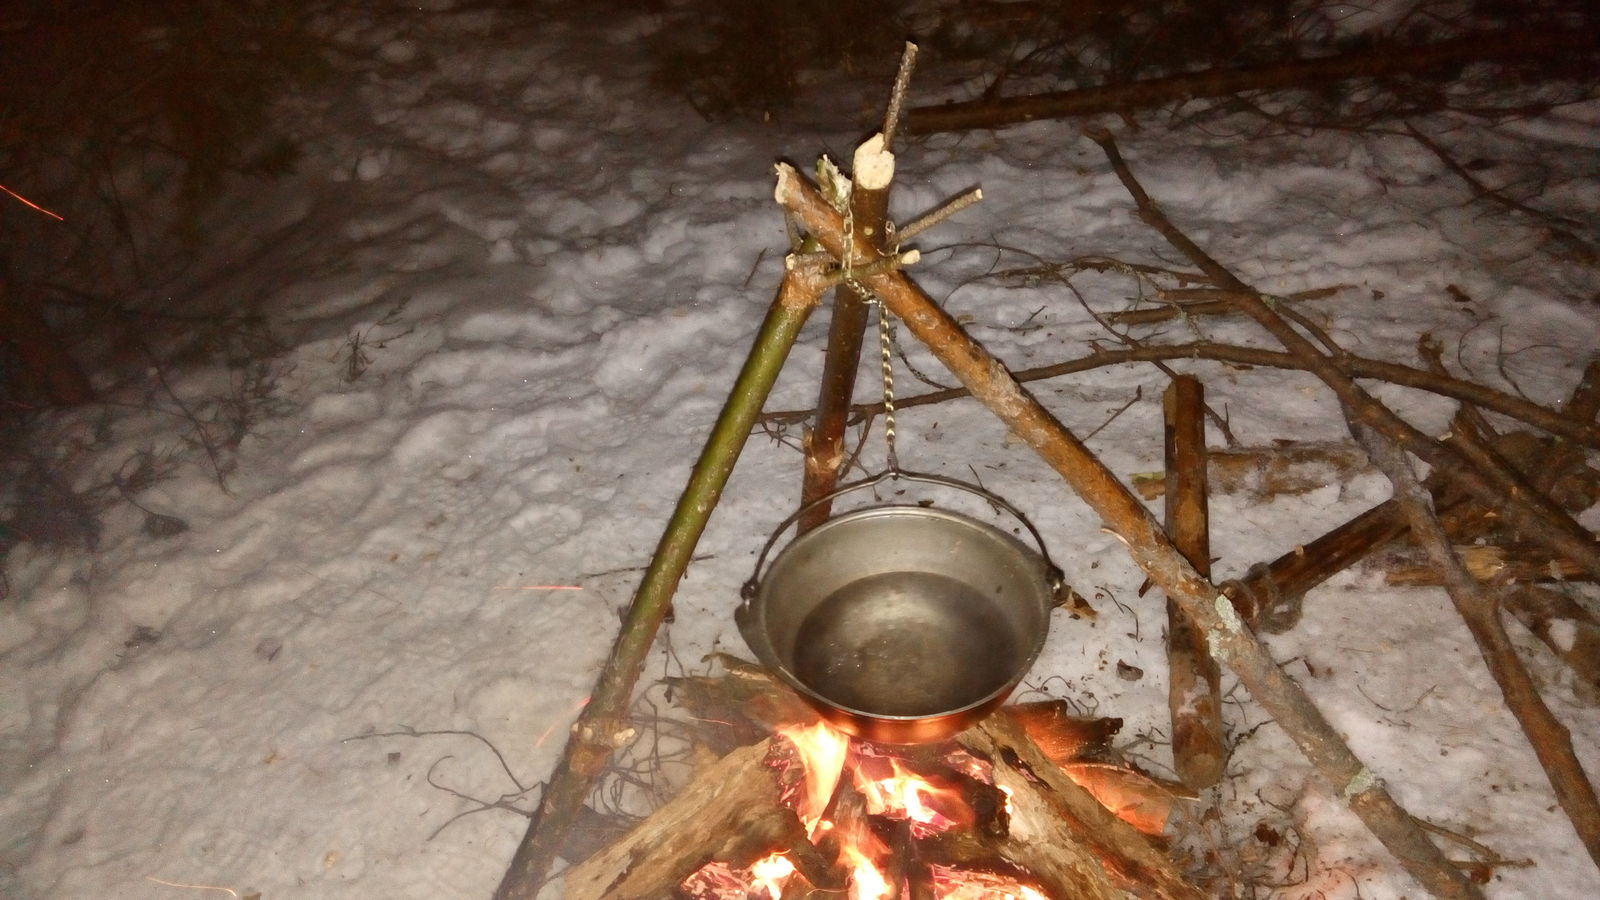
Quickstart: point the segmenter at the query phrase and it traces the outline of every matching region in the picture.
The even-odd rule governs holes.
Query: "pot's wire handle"
[[[1033,539],[1046,566],[1046,578],[1053,593],[1059,596],[1065,588],[1064,573],[1052,560],[1041,534],[1028,518],[1010,502],[980,486],[943,476],[892,468],[843,486],[802,506],[778,525],[761,550],[752,575],[741,587],[740,596],[747,603],[753,599],[758,590],[765,562],[773,547],[787,529],[808,512],[849,493],[875,486],[887,480],[906,480],[950,487],[976,495],[1009,513],[1025,527]]]

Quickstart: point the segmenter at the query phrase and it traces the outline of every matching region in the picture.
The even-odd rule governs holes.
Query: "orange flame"
[[[938,787],[907,769],[898,759],[864,759],[854,770],[855,785],[867,802],[869,813],[911,821],[914,836],[924,837],[964,824],[971,824],[970,817],[961,818],[961,812],[967,808],[959,792]],[[881,770],[886,764],[889,774],[880,775],[870,770]]]
[[[900,876],[891,877],[881,865],[893,852],[862,819],[851,818],[837,823],[823,817],[847,768],[870,816],[908,821],[912,836],[918,838],[974,824],[975,815],[963,791],[945,787],[914,772],[904,760],[853,744],[848,736],[821,722],[813,726],[781,728],[778,733],[794,747],[804,774],[791,802],[813,842],[832,832],[829,841],[838,847],[838,861],[849,873],[848,900],[886,900],[901,891]],[[793,861],[782,852],[771,854],[743,870],[733,870],[720,863],[709,864],[684,883],[698,882],[695,897],[708,890],[721,897],[730,888],[754,899],[781,900],[785,887],[798,872]],[[1046,894],[1009,876],[933,865],[929,871],[936,900],[1050,900]],[[947,761],[952,768],[991,784],[989,772],[975,759],[958,757]]]
[[[813,726],[784,728],[778,732],[793,744],[802,760],[804,775],[804,789],[796,812],[807,828],[808,836],[815,837],[825,810],[841,778],[849,746],[849,737],[821,722]]]
[[[792,861],[785,855],[778,853],[759,860],[751,866],[750,872],[757,886],[764,890],[771,900],[780,900],[786,883],[796,870]]]
[[[849,900],[883,900],[893,895],[893,889],[888,880],[870,856],[856,842],[850,842],[841,847],[841,853],[851,871]]]

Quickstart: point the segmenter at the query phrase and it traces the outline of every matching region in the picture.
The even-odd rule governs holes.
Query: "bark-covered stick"
[[[806,436],[801,504],[808,506],[836,489],[846,458],[844,437],[858,370],[870,299],[854,285],[846,281],[835,290],[829,336],[814,424]],[[864,142],[854,154],[850,205],[855,245],[874,257],[884,251],[888,204],[894,169],[894,156],[886,149],[881,134]],[[797,528],[803,532],[829,519],[832,504],[818,503],[802,516]]]
[[[790,267],[647,568],[595,690],[571,732],[561,760],[543,792],[541,803],[495,895],[495,900],[534,900],[561,846],[564,833],[610,757],[627,739],[626,713],[634,687],[679,582],[764,403],[801,328],[826,288],[825,272],[817,265],[798,263],[791,256]]]
[[[1564,32],[1511,29],[1466,34],[1454,39],[1429,43],[1379,47],[1326,57],[1261,64],[1249,67],[1205,70],[1124,83],[1031,95],[985,99],[914,108],[907,113],[906,132],[917,134],[985,128],[998,128],[1029,121],[1113,113],[1126,114],[1138,109],[1248,92],[1308,88],[1348,79],[1390,77],[1483,61],[1562,55],[1571,56],[1592,52],[1593,40],[1580,29]]]
[[[1176,602],[1169,597],[1166,645],[1169,667],[1168,696],[1174,769],[1185,786],[1198,793],[1221,781],[1227,755],[1221,719],[1220,671],[1216,661],[1209,655],[1204,636]],[[1167,389],[1163,399],[1166,473],[1165,526],[1176,548],[1187,557],[1200,575],[1210,578],[1210,553],[1203,385],[1194,376],[1179,375]]]
[[[1452,548],[1447,535],[1431,509],[1431,500],[1396,443],[1372,427],[1352,423],[1352,430],[1393,484],[1396,501],[1404,512],[1413,538],[1433,563],[1454,606],[1468,628],[1509,709],[1513,713],[1546,772],[1558,800],[1593,861],[1600,867],[1600,802],[1576,754],[1569,731],[1544,702],[1531,675],[1517,655],[1500,619],[1500,602],[1492,589],[1473,578]]]
[[[1460,400],[1518,420],[1581,445],[1600,450],[1600,427],[1592,421],[1582,421],[1477,383],[1441,375],[1402,364],[1344,354],[1338,363],[1353,378],[1381,380]],[[1099,349],[1085,357],[1014,371],[1012,376],[1021,383],[1069,375],[1115,365],[1176,360],[1208,360],[1242,366],[1305,370],[1305,366],[1295,355],[1279,350],[1206,342],[1172,344],[1146,344],[1133,348]],[[964,387],[935,391],[896,400],[898,409],[940,403],[971,395]],[[761,421],[772,423],[793,423],[811,418],[812,409],[767,412]],[[851,414],[858,416],[882,414],[882,402],[853,405]]]

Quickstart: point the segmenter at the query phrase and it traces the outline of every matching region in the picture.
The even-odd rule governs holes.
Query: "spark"
[[[536,740],[534,746],[541,747],[562,720],[558,720],[552,722]],[[591,697],[586,695],[574,706],[572,712],[576,712],[581,710],[589,704]]]
[[[157,884],[178,888],[224,892],[237,899],[240,895],[231,888],[199,884],[192,884],[167,881],[147,874],[146,879]]]
[[[42,213],[54,218],[59,221],[64,221],[64,217],[29,200],[25,197],[0,184],[0,190],[11,196],[22,203]]]

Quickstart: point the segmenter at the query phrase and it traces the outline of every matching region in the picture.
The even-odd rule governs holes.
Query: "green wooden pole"
[[[688,481],[637,590],[618,637],[588,704],[573,727],[562,760],[546,785],[538,809],[495,895],[495,900],[534,900],[573,820],[613,752],[630,740],[627,711],[635,684],[683,574],[759,414],[801,328],[828,285],[820,264],[796,263],[794,257],[751,350]]]

